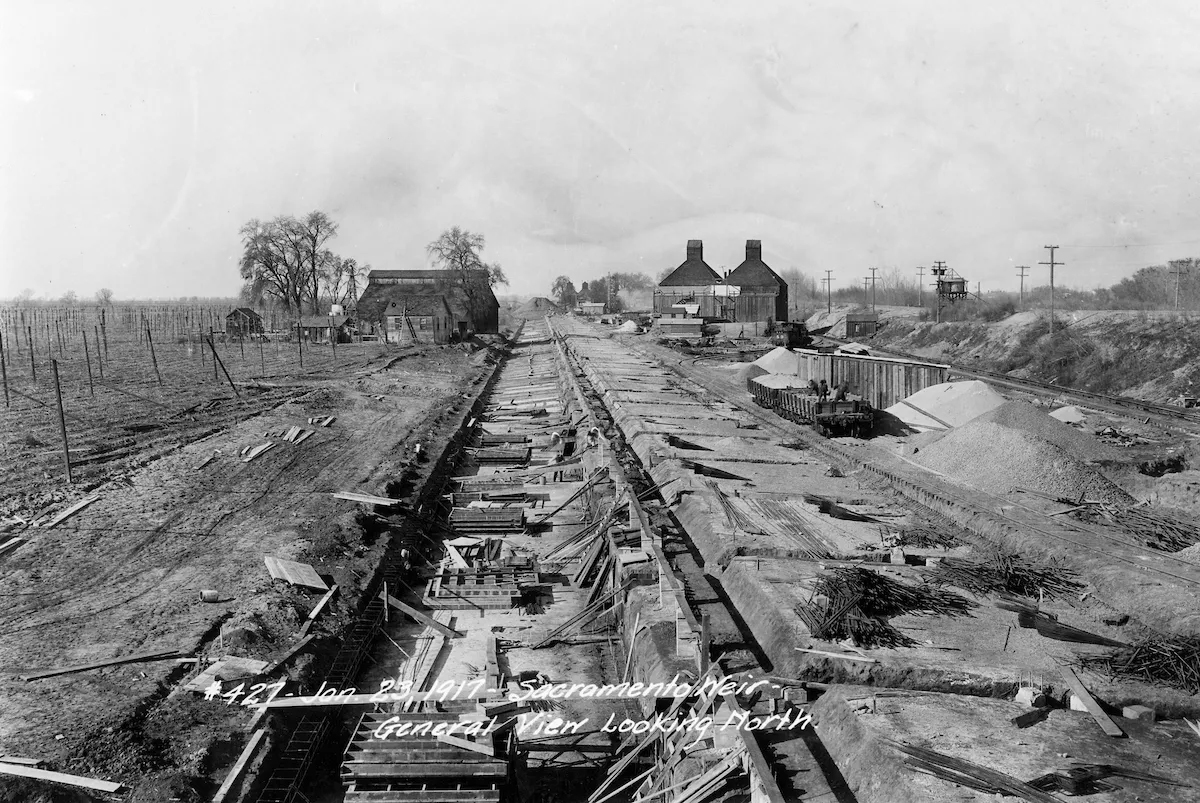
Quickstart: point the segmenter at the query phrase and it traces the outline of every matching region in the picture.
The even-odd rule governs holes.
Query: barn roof
[[[742,287],[768,287],[773,286],[786,287],[787,283],[766,264],[761,258],[761,240],[746,240],[746,259],[726,277],[726,283]]]
[[[251,318],[261,318],[261,315],[256,311],[248,307],[237,307],[227,315],[227,318],[237,313],[239,313]]]
[[[358,302],[357,309],[361,320],[378,322],[389,314],[398,315],[407,309],[409,315],[437,315],[443,312],[452,313],[456,312],[465,317],[465,307],[446,296],[448,291],[431,284],[401,285],[369,284]]]
[[[671,273],[658,283],[660,287],[673,286],[707,286],[722,282],[720,276],[709,266],[705,263],[702,257],[702,240],[689,240],[687,246],[687,258]]]

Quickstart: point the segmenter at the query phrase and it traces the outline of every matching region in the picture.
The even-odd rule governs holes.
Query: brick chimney
[[[687,261],[696,260],[702,261],[703,244],[701,240],[689,240],[687,244]]]
[[[746,260],[754,260],[761,261],[761,240],[746,240]]]

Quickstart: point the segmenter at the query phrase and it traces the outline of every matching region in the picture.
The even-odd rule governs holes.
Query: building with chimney
[[[746,240],[745,260],[725,277],[725,285],[738,288],[734,306],[734,319],[738,322],[786,322],[788,318],[788,284],[762,260],[761,240]]]
[[[688,240],[685,261],[658,283],[653,294],[653,313],[664,318],[685,317],[717,318],[722,314],[714,288],[722,283],[721,277],[703,260],[703,245],[701,240]]]

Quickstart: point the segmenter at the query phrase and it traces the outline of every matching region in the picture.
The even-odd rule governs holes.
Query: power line
[[[1051,246],[1043,246],[1050,251],[1050,260],[1047,262],[1040,262],[1039,264],[1050,266],[1050,313],[1049,334],[1053,337],[1054,323],[1054,269],[1056,265],[1063,265],[1066,263],[1056,262],[1054,256],[1054,252],[1061,246],[1053,245]]]
[[[826,278],[821,280],[826,286],[827,292],[827,314],[831,314],[831,286],[832,280],[831,276],[832,270],[826,270],[827,276]]]
[[[923,276],[926,269],[924,266],[918,266],[917,270],[918,272],[918,306],[923,308]]]
[[[871,294],[872,312],[876,312],[876,295],[875,291],[876,285],[876,271],[880,269],[876,267],[871,267],[870,270],[872,274],[870,278],[871,284]]]
[[[1029,267],[1027,266],[1017,266],[1020,278],[1020,308],[1024,310],[1024,280]]]

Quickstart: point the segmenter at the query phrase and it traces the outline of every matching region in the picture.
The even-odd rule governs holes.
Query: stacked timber
[[[454,530],[464,532],[504,533],[509,532],[518,532],[524,529],[524,507],[485,508],[465,507],[456,507],[451,510],[450,523]]]

